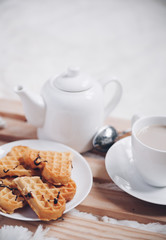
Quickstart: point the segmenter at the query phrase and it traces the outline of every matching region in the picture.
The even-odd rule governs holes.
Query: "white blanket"
[[[14,240],[12,239],[19,240],[58,240],[55,238],[47,238],[46,236],[47,231],[48,233],[49,228],[43,229],[41,225],[40,224],[34,234],[26,228],[17,226],[12,226],[4,225],[0,230],[0,240]]]

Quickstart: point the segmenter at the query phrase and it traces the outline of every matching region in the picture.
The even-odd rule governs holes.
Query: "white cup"
[[[149,146],[144,144],[137,136],[138,131],[139,131],[145,127],[155,125],[162,125],[166,126],[166,116],[160,116],[142,117],[138,117],[134,116],[133,118],[132,133],[132,149],[134,161],[135,165],[138,170],[138,171],[146,183],[156,187],[162,187],[166,186],[166,151],[164,150],[160,150],[150,147]]]

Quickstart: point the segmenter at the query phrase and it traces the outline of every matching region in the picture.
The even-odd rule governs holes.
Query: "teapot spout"
[[[24,108],[25,115],[29,123],[33,125],[38,127],[42,127],[44,122],[45,114],[45,104],[43,99],[40,95],[36,95],[27,90],[22,86],[16,86],[14,89],[14,91],[18,94],[21,99],[23,106],[23,110]]]

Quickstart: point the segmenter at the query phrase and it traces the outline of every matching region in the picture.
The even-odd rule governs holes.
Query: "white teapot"
[[[91,149],[92,147],[92,140],[96,132],[103,124],[104,120],[117,104],[121,98],[122,92],[121,84],[116,80],[106,80],[100,83],[83,73],[80,73],[78,69],[72,69],[70,68],[64,73],[48,80],[44,85],[41,92],[41,95],[36,95],[20,86],[15,87],[15,91],[21,98],[26,117],[29,123],[37,127],[37,134],[39,139],[44,139],[56,141],[68,145],[81,153]],[[117,86],[114,96],[106,106],[104,106],[104,89],[106,85],[114,82]]]

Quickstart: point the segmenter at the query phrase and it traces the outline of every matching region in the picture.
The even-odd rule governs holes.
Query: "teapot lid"
[[[79,69],[73,68],[68,68],[66,72],[62,74],[53,80],[53,83],[54,87],[58,88],[58,89],[69,92],[79,92],[87,90],[92,87],[93,83],[92,79],[88,76],[86,74],[80,73]]]

